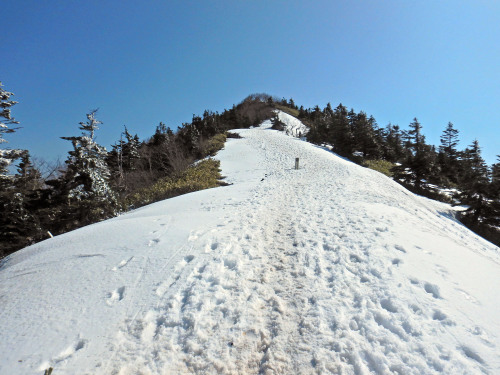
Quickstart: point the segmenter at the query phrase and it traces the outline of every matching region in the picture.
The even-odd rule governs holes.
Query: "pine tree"
[[[275,113],[275,114],[270,120],[272,125],[271,128],[276,130],[283,131],[285,128],[283,122],[282,123],[277,113]]]
[[[459,154],[456,148],[458,141],[458,130],[454,129],[453,124],[449,122],[440,139],[441,144],[439,148],[438,164],[441,170],[440,174],[442,177],[441,182],[446,185],[457,184],[459,176],[458,163],[458,158]]]
[[[18,173],[3,180],[3,186],[0,190],[0,257],[22,248],[33,243],[41,238],[41,228],[39,218],[36,211],[37,203],[37,192],[42,186],[41,174],[32,164],[27,151],[21,157],[21,161],[18,168]]]
[[[16,179],[16,185],[24,190],[34,190],[38,189],[42,187],[42,177],[40,172],[33,164],[30,155],[28,151],[24,152],[18,165]]]
[[[97,109],[87,114],[88,122],[80,122],[80,128],[83,132],[81,136],[60,138],[71,141],[73,147],[66,162],[66,169],[61,177],[55,181],[46,182],[53,187],[52,201],[58,205],[60,209],[59,219],[62,225],[55,231],[60,232],[91,223],[113,216],[117,213],[118,205],[115,193],[109,185],[110,172],[106,162],[107,150],[95,142],[95,132],[101,122],[95,118]]]
[[[497,231],[500,226],[500,155],[497,155],[498,162],[492,166],[491,172],[491,176],[490,191],[489,193],[492,205],[492,209],[491,218],[488,220],[497,227]]]
[[[32,243],[39,232],[38,221],[30,209],[31,193],[40,186],[40,174],[33,166],[26,150],[12,149],[0,149],[0,258],[12,252]],[[19,123],[11,115],[11,107],[18,103],[10,99],[13,94],[2,89],[0,81],[0,143],[7,143],[3,136],[19,129],[8,127]],[[18,174],[14,175],[9,173],[9,165],[18,158],[22,158],[18,168]]]
[[[398,167],[393,168],[394,176],[396,180],[413,186],[418,190],[423,188],[424,181],[436,175],[436,157],[434,148],[425,143],[425,137],[422,133],[422,126],[415,117],[413,121],[409,126],[410,130],[403,134],[404,142],[404,146],[406,150],[405,156]]]
[[[359,112],[357,115],[353,116],[353,127],[354,149],[362,153],[364,158],[377,159],[380,154],[380,146],[377,141],[376,133],[377,127],[375,119],[371,115],[369,119],[365,112]]]
[[[345,156],[350,156],[354,150],[353,124],[355,121],[356,115],[352,109],[349,113],[346,107],[340,104],[335,108],[331,125],[329,128],[329,133],[328,142],[332,144],[334,151],[339,154]]]
[[[0,144],[7,143],[7,142],[3,135],[15,132],[18,128],[8,127],[12,125],[20,123],[11,116],[11,107],[18,103],[17,102],[9,98],[14,95],[12,92],[4,91],[2,83],[0,80]],[[14,149],[1,149],[0,150],[0,180],[8,179],[8,167],[12,162],[22,156],[24,150]],[[8,181],[0,182],[0,184],[8,184]]]
[[[500,155],[497,155],[498,162],[492,166],[492,183],[497,186],[498,186],[498,194],[500,194]]]
[[[490,171],[481,155],[481,150],[478,141],[474,140],[472,144],[464,151],[462,161],[464,172],[459,187],[460,191],[456,196],[461,205],[469,206],[464,214],[464,221],[470,225],[476,225],[489,222],[492,216],[491,209]]]
[[[403,147],[403,135],[398,125],[393,125],[389,123],[386,127],[383,133],[384,140],[383,155],[384,159],[393,162],[398,162],[402,161],[405,154]]]
[[[131,135],[128,131],[126,127],[125,128],[124,134],[126,141],[122,146],[122,150],[123,166],[125,172],[129,172],[134,171],[137,167],[137,163],[140,158],[139,151],[140,143],[138,135]]]

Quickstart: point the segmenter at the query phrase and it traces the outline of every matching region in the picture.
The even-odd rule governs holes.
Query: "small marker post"
[[[299,158],[295,158],[295,170],[298,170],[299,168]]]

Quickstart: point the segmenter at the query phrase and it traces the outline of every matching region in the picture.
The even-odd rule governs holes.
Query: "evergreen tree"
[[[441,181],[444,185],[457,184],[458,182],[459,175],[458,164],[458,158],[459,154],[456,148],[458,141],[458,130],[454,129],[453,124],[449,122],[440,139],[441,144],[439,150],[438,163],[441,171],[440,175],[442,176]]]
[[[95,118],[97,109],[87,114],[88,122],[80,122],[80,128],[83,132],[81,136],[60,138],[71,141],[73,147],[66,162],[66,169],[59,179],[46,182],[54,188],[50,200],[59,207],[59,214],[58,221],[62,224],[53,230],[61,232],[98,221],[116,215],[118,208],[116,195],[109,185],[110,172],[106,162],[107,150],[95,142],[95,132],[101,122]]]
[[[491,176],[490,193],[489,193],[492,205],[492,214],[491,212],[492,219],[488,220],[497,227],[500,227],[500,155],[497,155],[498,163],[492,165]]]
[[[399,166],[393,168],[394,178],[399,181],[408,184],[413,185],[417,190],[423,188],[423,182],[436,174],[435,170],[436,162],[435,150],[430,146],[425,143],[425,137],[422,133],[422,126],[415,117],[413,121],[409,126],[410,130],[404,134],[405,140],[406,155]]]
[[[14,95],[12,92],[5,91],[3,88],[2,82],[0,82],[0,144],[7,143],[6,139],[3,137],[7,134],[15,132],[18,128],[8,127],[12,125],[20,123],[11,116],[11,107],[18,103],[17,102],[9,98]],[[12,162],[22,156],[24,150],[14,149],[6,149],[2,148],[0,151],[0,179],[8,179],[8,167]],[[8,181],[0,182],[0,184],[3,183],[8,185]]]
[[[499,187],[498,192],[499,194],[500,192],[500,155],[497,155],[498,162],[492,166],[492,183],[494,184],[498,184],[497,186]]]
[[[464,170],[464,174],[460,182],[459,188],[460,190],[456,197],[461,204],[468,206],[464,214],[464,221],[469,225],[475,226],[482,223],[488,224],[495,216],[492,212],[492,206],[490,180],[490,172],[484,160],[481,155],[481,150],[478,141],[474,139],[474,142],[464,151],[462,163]]]
[[[353,127],[354,149],[362,153],[364,158],[368,158],[375,159],[379,157],[380,153],[380,146],[377,140],[376,132],[377,128],[376,122],[373,116],[367,117],[366,113],[360,111],[358,115],[353,116]]]
[[[32,243],[39,232],[38,220],[30,209],[31,193],[40,186],[40,173],[33,167],[27,151],[16,149],[0,149],[0,257],[1,257]],[[16,129],[8,126],[19,123],[11,115],[11,107],[18,103],[10,99],[13,94],[2,89],[0,81],[0,143],[5,143],[4,134],[13,133]],[[9,165],[18,158],[22,158],[18,168],[18,174],[12,176],[9,172]]]
[[[393,162],[398,162],[403,160],[405,153],[403,147],[403,135],[398,125],[393,125],[389,123],[386,127],[383,135],[385,139],[383,150],[383,157],[387,160]]]
[[[0,255],[5,255],[29,245],[42,238],[42,231],[39,219],[36,211],[38,203],[37,194],[42,185],[41,174],[33,165],[29,157],[29,153],[26,150],[21,157],[21,161],[17,170],[17,174],[9,177],[9,185],[0,190],[0,250]]]
[[[353,111],[348,112],[346,107],[340,104],[335,108],[331,125],[329,128],[329,143],[331,143],[335,152],[341,155],[346,156],[352,155],[354,148],[354,138],[352,130],[352,125],[357,117]]]
[[[21,157],[21,159],[18,165],[16,179],[16,185],[21,189],[29,191],[38,189],[42,187],[42,177],[40,172],[33,164],[29,152],[25,151]]]
[[[126,141],[122,145],[122,150],[123,168],[125,172],[129,172],[134,171],[137,167],[137,163],[140,157],[139,152],[140,143],[139,138],[137,134],[133,136],[129,133],[126,127],[125,128],[124,134]]]
[[[298,119],[299,117],[299,119],[303,119],[307,118],[307,113],[303,106],[301,105],[299,109]]]
[[[281,122],[277,113],[275,113],[275,115],[270,120],[272,125],[271,128],[276,130],[283,131],[285,127],[283,122]]]

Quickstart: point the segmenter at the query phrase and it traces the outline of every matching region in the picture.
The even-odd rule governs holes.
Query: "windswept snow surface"
[[[304,136],[309,132],[309,128],[298,119],[282,111],[277,110],[278,117],[281,122],[286,125],[284,130],[286,134],[296,137],[300,138]]]
[[[381,174],[353,164],[325,150],[270,129],[267,121],[262,127],[239,131],[244,139],[230,139],[219,155],[224,173],[233,185],[199,192],[156,203],[111,220],[77,230],[34,245],[10,256],[0,268],[0,374],[40,374],[51,365],[55,374],[376,374],[500,374],[499,249],[468,231],[451,217],[447,206],[415,196]],[[301,159],[301,169],[293,170],[295,156]]]

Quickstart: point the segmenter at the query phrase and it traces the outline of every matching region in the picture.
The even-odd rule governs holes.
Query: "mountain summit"
[[[500,258],[498,248],[474,234],[453,218],[451,207],[412,194],[386,176],[357,165],[319,147],[271,129],[271,120],[259,127],[237,131],[242,139],[230,139],[217,156],[229,186],[206,190],[155,203],[109,220],[75,230],[16,252],[4,260],[0,269],[0,298],[2,306],[0,324],[0,374],[38,374],[52,366],[55,374],[319,374],[468,374],[499,373],[500,294],[499,290]],[[280,120],[297,134],[306,131],[290,115],[280,114]],[[297,157],[300,168],[293,169]]]

